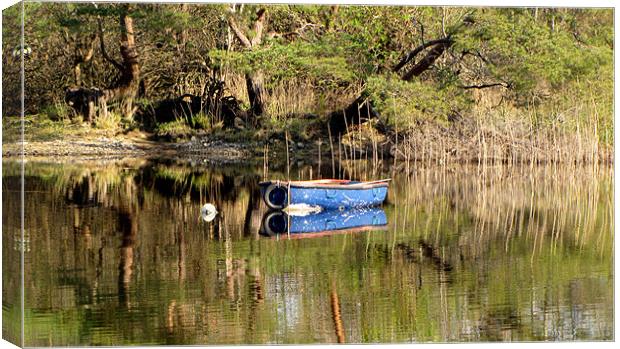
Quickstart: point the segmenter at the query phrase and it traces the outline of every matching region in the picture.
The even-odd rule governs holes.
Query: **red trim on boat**
[[[299,239],[321,237],[327,236],[349,234],[370,231],[380,231],[387,230],[387,225],[379,225],[375,226],[364,226],[355,228],[336,230],[331,230],[313,233],[295,233],[289,234],[285,233],[277,234],[276,236],[272,236],[271,239],[277,239],[281,240],[288,239],[290,240],[295,239]]]
[[[386,179],[374,181],[350,183],[355,181],[336,179],[322,179],[320,180],[296,181],[290,181],[290,187],[307,188],[336,189],[370,189],[380,187],[388,187],[390,179]],[[259,185],[269,185],[277,182],[273,181],[260,182]],[[280,181],[279,184],[284,187],[289,186],[289,182],[285,181]]]

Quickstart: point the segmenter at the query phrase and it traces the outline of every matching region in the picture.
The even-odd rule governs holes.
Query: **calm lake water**
[[[387,226],[364,230],[353,229],[334,234],[300,239],[287,235],[266,236],[259,234],[267,209],[260,199],[257,183],[265,177],[286,179],[286,172],[265,173],[264,167],[206,166],[158,161],[69,164],[30,162],[26,163],[26,241],[21,241],[19,231],[19,163],[3,162],[3,336],[14,339],[19,327],[19,253],[25,247],[25,344],[31,346],[161,344],[322,343],[593,340],[613,340],[613,169],[604,167],[501,167],[453,166],[421,169],[406,177],[401,168],[386,166],[375,172],[341,164],[336,175],[367,180],[392,177],[388,198],[380,213],[385,213]],[[298,165],[291,170],[291,178],[332,177],[332,169]],[[213,203],[219,212],[214,221],[204,222],[199,211],[204,203]]]

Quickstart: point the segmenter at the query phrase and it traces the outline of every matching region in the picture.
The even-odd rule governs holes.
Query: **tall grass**
[[[95,119],[94,123],[95,127],[100,129],[107,130],[115,130],[120,128],[120,123],[122,119],[121,114],[115,111],[108,111],[104,113],[98,113]]]
[[[352,85],[344,88],[334,89],[319,88],[315,86],[310,82],[300,79],[295,78],[267,84],[264,91],[267,108],[265,112],[267,117],[279,121],[283,121],[290,117],[293,117],[305,114],[325,115],[335,110],[340,110],[346,107],[353,100],[358,97],[362,89],[361,85]],[[234,96],[248,106],[249,101],[245,79],[243,75],[237,74],[228,74],[226,82],[226,93]]]
[[[405,168],[410,168],[410,162],[429,165],[437,165],[449,162],[474,162],[481,166],[501,164],[521,164],[560,163],[583,164],[603,162],[608,163],[613,162],[613,144],[608,126],[604,126],[605,134],[601,133],[601,126],[604,122],[596,103],[592,101],[588,103],[579,103],[565,110],[556,110],[539,107],[521,108],[505,105],[489,107],[483,105],[475,107],[471,113],[462,119],[447,124],[431,121],[419,121],[395,135],[392,144],[396,144],[395,155]]]

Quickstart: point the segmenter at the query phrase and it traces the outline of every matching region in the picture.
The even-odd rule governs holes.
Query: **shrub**
[[[206,114],[202,112],[200,113],[187,117],[188,123],[192,128],[197,129],[209,130],[212,126],[211,122],[211,118]]]
[[[442,122],[447,121],[450,114],[456,111],[461,110],[469,106],[470,102],[463,92],[454,87],[440,87],[433,83],[416,81],[406,82],[393,75],[376,75],[369,77],[364,94],[372,101],[375,108],[388,124],[393,126],[406,127],[411,126],[417,120],[431,119]]]
[[[160,124],[156,128],[156,133],[158,136],[177,137],[186,135],[192,132],[192,130],[186,122],[182,118],[174,121]]]
[[[94,123],[96,128],[107,130],[113,130],[118,129],[122,118],[120,114],[116,112],[112,111],[108,111],[106,116],[102,114],[104,113],[100,113],[95,117],[95,121]]]
[[[57,121],[63,121],[69,119],[73,112],[70,107],[66,104],[61,102],[56,102],[55,104],[49,105],[42,110],[42,114],[46,115],[50,120]]]

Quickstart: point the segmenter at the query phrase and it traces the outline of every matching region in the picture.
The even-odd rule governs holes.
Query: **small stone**
[[[304,148],[304,144],[302,142],[298,142],[297,145],[298,148],[302,149]]]
[[[192,136],[190,140],[192,141],[190,142],[196,142],[197,139],[196,136]]]

